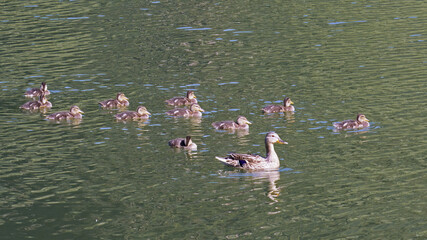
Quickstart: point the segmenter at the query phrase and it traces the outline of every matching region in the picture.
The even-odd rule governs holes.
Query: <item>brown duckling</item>
[[[337,129],[339,130],[344,129],[348,129],[363,128],[368,127],[370,126],[369,121],[363,114],[358,114],[356,120],[347,120],[340,122],[334,123],[333,126]]]
[[[286,97],[284,100],[284,104],[282,105],[269,105],[261,109],[265,113],[276,113],[290,111],[295,111],[295,107],[290,104],[294,104],[289,97]]]
[[[258,155],[252,154],[244,154],[230,153],[226,158],[220,157],[215,158],[219,160],[228,166],[244,169],[251,170],[276,169],[280,167],[280,162],[279,158],[274,149],[274,143],[285,144],[289,144],[282,140],[277,133],[273,132],[268,132],[265,138],[266,158]]]
[[[116,99],[111,99],[99,102],[99,105],[104,108],[124,107],[129,106],[129,100],[125,95],[124,93],[117,93]]]
[[[138,106],[137,110],[135,111],[128,111],[117,114],[114,117],[118,120],[123,120],[121,121],[128,120],[142,120],[147,119],[150,117],[151,113],[143,106]]]
[[[74,119],[82,119],[82,114],[80,114],[85,112],[81,111],[79,107],[75,105],[73,106],[72,106],[68,112],[57,112],[49,115],[45,118],[52,120],[57,120],[55,121]]]
[[[48,101],[44,94],[41,94],[38,101],[30,101],[26,103],[19,107],[22,109],[29,110],[34,110],[44,108],[51,108],[52,106],[51,102]]]
[[[178,138],[170,140],[168,143],[170,147],[179,148],[190,150],[197,150],[197,146],[196,144],[192,142],[191,136],[186,136],[186,138]]]
[[[187,91],[187,93],[186,97],[175,97],[165,101],[168,105],[175,106],[187,105],[187,106],[198,103],[194,92],[192,91]]]
[[[248,121],[246,117],[242,116],[238,116],[237,120],[235,122],[231,121],[224,121],[216,122],[212,123],[212,125],[215,129],[224,130],[243,129],[249,129],[249,125],[252,124],[252,123]]]
[[[166,112],[167,115],[181,117],[201,117],[202,115],[201,111],[202,112],[204,112],[204,111],[200,106],[199,104],[192,104],[189,109],[183,108],[179,108],[171,110]]]
[[[27,91],[26,90],[25,96],[28,97],[37,97],[43,94],[46,95],[44,96],[50,95],[50,91],[47,88],[47,84],[46,82],[42,82],[40,88],[33,88]]]

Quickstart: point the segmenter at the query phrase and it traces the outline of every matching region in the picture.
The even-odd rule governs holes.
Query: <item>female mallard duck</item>
[[[189,109],[183,108],[179,108],[171,110],[166,112],[167,115],[181,117],[201,117],[202,115],[201,111],[202,112],[204,112],[204,111],[200,106],[199,104],[192,104]]]
[[[170,140],[168,143],[170,147],[179,148],[190,150],[197,150],[197,145],[191,141],[191,136],[186,136],[186,138],[178,138]]]
[[[40,95],[40,96],[38,101],[30,101],[26,103],[19,107],[22,109],[29,110],[34,110],[44,108],[51,108],[52,106],[51,102],[48,101],[44,94]]]
[[[237,120],[235,122],[231,121],[226,121],[216,122],[212,123],[212,125],[215,129],[224,130],[243,129],[249,129],[249,125],[252,124],[252,123],[248,121],[246,117],[242,116],[238,116]]]
[[[118,120],[142,120],[147,119],[150,117],[151,113],[147,111],[146,107],[142,106],[138,106],[137,110],[135,111],[128,111],[117,114],[114,117]]]
[[[228,166],[244,169],[251,170],[272,169],[276,169],[280,167],[280,162],[273,145],[275,143],[284,144],[288,144],[281,139],[277,133],[273,132],[268,132],[265,138],[266,158],[253,154],[244,154],[230,153],[226,158],[220,157],[215,158],[219,160]]]
[[[295,107],[290,104],[294,104],[289,97],[286,97],[284,100],[284,104],[282,105],[269,105],[261,109],[265,113],[276,113],[290,111],[295,111]]]
[[[69,112],[58,112],[51,114],[46,117],[47,119],[59,121],[62,120],[76,119],[80,119],[82,118],[82,114],[80,114],[85,112],[81,111],[79,107],[75,105],[70,108]]]
[[[363,114],[358,114],[356,120],[347,120],[340,122],[334,123],[333,126],[337,129],[339,130],[344,129],[348,129],[363,128],[368,127],[370,126],[369,121]]]
[[[99,102],[99,105],[104,108],[105,108],[124,107],[129,106],[129,102],[127,97],[126,97],[124,93],[117,93],[116,99],[111,99]]]
[[[190,105],[198,103],[194,92],[192,91],[187,91],[187,93],[186,97],[175,97],[164,101],[169,105],[175,106],[188,105],[188,106]]]
[[[37,97],[43,94],[46,96],[50,94],[50,92],[47,88],[47,84],[46,82],[42,82],[40,88],[33,88],[27,91],[26,90],[25,96],[28,97]]]

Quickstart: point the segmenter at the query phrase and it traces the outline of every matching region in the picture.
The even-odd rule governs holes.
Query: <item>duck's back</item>
[[[262,109],[263,112],[266,113],[276,113],[285,111],[284,106],[278,105],[269,105],[263,108]]]
[[[236,122],[230,121],[223,121],[219,122],[216,122],[212,123],[212,125],[215,129],[224,130],[234,129],[238,128],[238,124],[234,123]]]
[[[173,116],[189,116],[191,115],[191,111],[187,109],[183,108],[176,108],[178,109],[174,109],[166,112],[166,114]]]

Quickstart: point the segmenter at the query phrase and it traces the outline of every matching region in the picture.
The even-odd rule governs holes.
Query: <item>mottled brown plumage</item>
[[[170,146],[174,148],[180,148],[190,150],[197,150],[197,145],[191,141],[191,136],[187,136],[186,138],[179,138],[173,139],[168,142],[169,146]]]
[[[137,111],[128,111],[117,114],[114,117],[118,120],[144,120],[149,118],[151,114],[151,113],[147,111],[146,107],[142,106],[137,107]]]
[[[66,112],[58,112],[51,114],[46,117],[47,119],[59,121],[63,120],[76,119],[80,119],[82,118],[82,114],[80,114],[85,112],[81,111],[79,107],[75,105],[70,108],[70,111]]]
[[[363,128],[368,127],[370,126],[369,121],[363,114],[358,114],[356,120],[347,120],[340,122],[334,123],[333,126],[337,129],[339,130],[344,129],[348,129]]]
[[[129,103],[128,99],[125,95],[124,93],[117,93],[116,99],[111,99],[99,102],[99,105],[104,108],[110,108],[121,107],[125,107],[129,105]]]
[[[246,117],[242,116],[238,116],[237,120],[235,122],[233,121],[224,121],[216,122],[212,123],[212,125],[215,129],[224,130],[243,129],[249,129],[249,125],[252,124],[252,123],[248,121]]]
[[[197,104],[192,104],[189,109],[185,108],[179,108],[171,110],[166,112],[167,115],[181,117],[201,117],[202,115],[202,113],[200,113],[205,111]]]
[[[43,94],[44,96],[50,95],[50,91],[47,88],[47,84],[46,82],[42,82],[40,88],[33,88],[27,91],[26,90],[25,96],[28,97],[37,97]]]
[[[289,97],[286,97],[284,100],[284,104],[282,105],[269,105],[261,109],[265,113],[276,113],[290,111],[295,111],[295,110],[294,106],[290,105],[293,104],[293,103]]]
[[[35,110],[43,108],[51,108],[52,106],[51,102],[49,102],[46,98],[44,94],[40,95],[40,96],[38,101],[30,101],[26,103],[19,107],[22,109],[29,110]]]
[[[165,101],[168,105],[177,106],[187,105],[187,106],[198,103],[195,95],[193,91],[187,91],[186,97],[175,97]]]

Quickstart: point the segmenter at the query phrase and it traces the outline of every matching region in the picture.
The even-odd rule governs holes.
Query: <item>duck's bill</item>
[[[248,121],[246,123],[250,125],[251,124],[253,123]]]
[[[146,114],[151,115],[151,113],[147,111],[146,110]]]
[[[286,142],[280,139],[281,140],[279,140],[275,143],[284,144],[288,144],[288,142]]]
[[[79,109],[80,110],[77,112],[81,113],[85,113],[83,111]]]
[[[205,112],[205,110],[201,108],[200,107],[200,112]]]
[[[292,101],[289,103],[294,104],[294,102]]]

